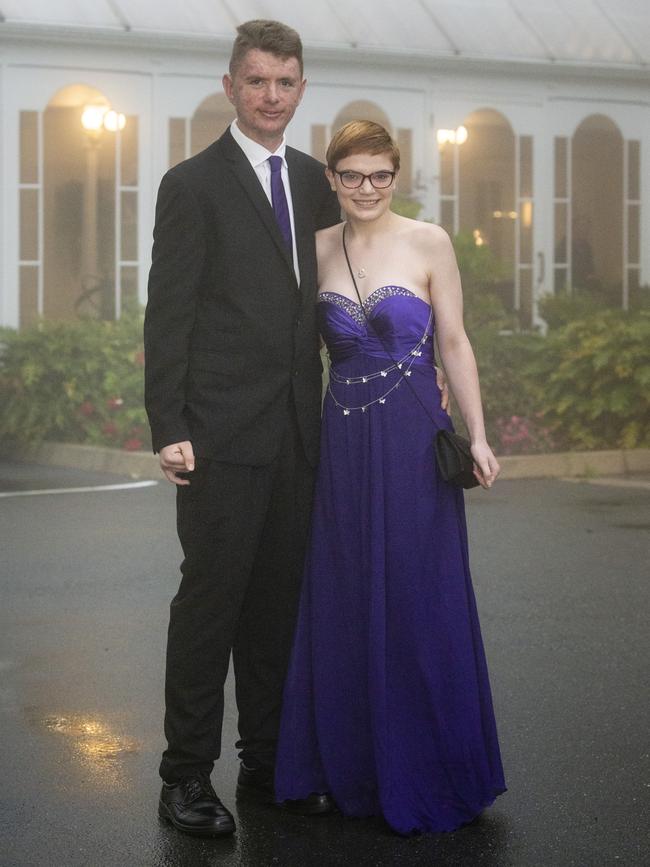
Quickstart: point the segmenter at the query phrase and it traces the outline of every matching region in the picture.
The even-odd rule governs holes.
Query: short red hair
[[[336,132],[331,140],[326,153],[326,160],[329,170],[334,171],[339,161],[350,155],[364,153],[375,155],[387,153],[392,162],[393,168],[397,172],[400,167],[400,152],[398,147],[387,130],[379,124],[372,121],[359,120],[347,123]]]

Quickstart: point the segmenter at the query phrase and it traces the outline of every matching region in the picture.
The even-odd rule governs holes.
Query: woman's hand
[[[441,409],[450,415],[449,402],[449,390],[447,380],[444,371],[441,367],[435,367],[436,375],[436,383],[441,393],[440,400]]]
[[[485,489],[489,489],[496,479],[500,472],[500,465],[486,441],[482,441],[471,444],[471,452],[475,463],[474,474],[481,486]]]

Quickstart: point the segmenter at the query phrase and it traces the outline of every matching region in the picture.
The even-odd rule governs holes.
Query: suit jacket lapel
[[[220,151],[227,161],[234,174],[255,207],[263,224],[272,237],[281,252],[295,280],[295,275],[291,253],[287,251],[272,207],[262,187],[255,171],[241,149],[234,140],[228,129],[217,142],[220,147]],[[293,196],[293,179],[292,182],[292,198]],[[297,222],[297,216],[293,217]]]

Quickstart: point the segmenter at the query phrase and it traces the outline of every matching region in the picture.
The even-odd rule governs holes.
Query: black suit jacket
[[[316,283],[315,231],[338,222],[340,210],[318,161],[290,147],[286,152],[293,204],[301,286],[297,285],[291,256],[286,252],[273,210],[248,159],[228,131],[200,154],[174,167],[163,177],[158,196],[148,302],[145,319],[145,401],[151,427],[154,452],[169,444],[190,439],[197,455],[227,462],[257,465],[268,463],[277,455],[286,425],[289,402],[293,400],[306,453],[312,464],[317,461],[320,417],[321,371],[315,315]]]

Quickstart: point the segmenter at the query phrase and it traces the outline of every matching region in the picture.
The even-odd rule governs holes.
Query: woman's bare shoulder
[[[339,224],[317,231],[315,235],[317,254],[321,256],[326,254],[340,244],[341,228],[341,224]]]
[[[433,245],[438,248],[448,247],[451,243],[451,239],[446,231],[443,227],[433,223],[422,221],[409,219],[407,230],[412,237],[414,243],[423,244],[429,247]]]
[[[326,243],[340,236],[342,224],[338,223],[326,228],[319,230],[315,233],[316,240],[319,242]]]
[[[403,217],[400,226],[400,236],[401,240],[411,252],[414,261],[422,263],[428,273],[435,266],[439,267],[442,263],[455,260],[451,240],[447,232],[441,226],[431,223]]]

